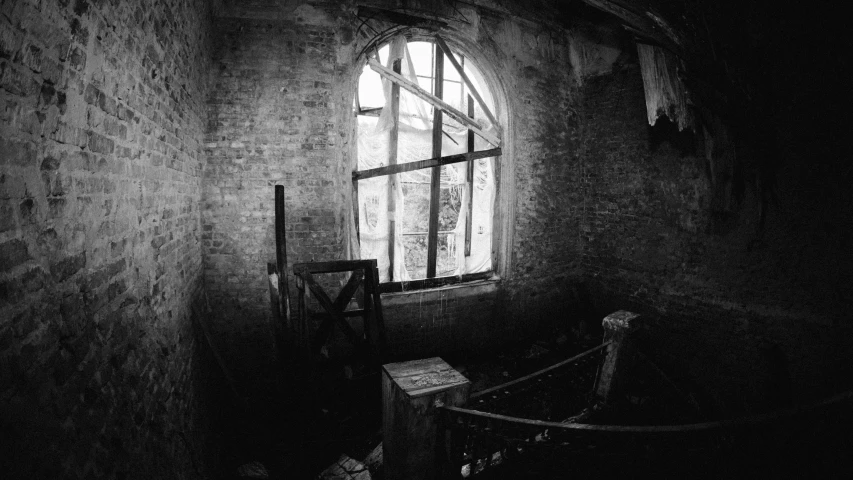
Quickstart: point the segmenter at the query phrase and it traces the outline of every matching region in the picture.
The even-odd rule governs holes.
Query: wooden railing
[[[383,395],[400,401],[383,401],[384,419],[386,478],[422,479],[471,477],[484,478],[598,478],[623,477],[704,478],[837,477],[833,469],[851,474],[844,478],[853,478],[853,403],[853,390],[813,404],[727,420],[698,422],[702,416],[697,404],[646,357],[638,352],[628,337],[640,328],[641,318],[632,312],[620,311],[607,316],[602,322],[605,332],[603,344],[537,372],[469,396],[470,382],[438,358],[384,366]],[[640,417],[656,425],[613,425],[613,413],[637,394],[652,395],[650,403],[665,413],[662,417]]]
[[[636,473],[664,468],[671,473],[716,477],[730,475],[744,464],[782,457],[789,451],[805,451],[826,432],[842,429],[841,433],[849,435],[853,416],[853,390],[811,405],[727,420],[677,425],[638,426],[602,425],[541,420],[507,415],[459,407],[443,407],[444,444],[450,477],[481,475],[495,468],[537,468],[542,475],[601,470],[607,466],[618,468],[630,466]]]

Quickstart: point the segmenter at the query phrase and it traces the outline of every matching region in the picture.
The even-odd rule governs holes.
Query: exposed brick
[[[12,58],[20,47],[21,39],[21,35],[15,31],[13,26],[8,23],[3,17],[0,21],[0,57],[8,58]]]
[[[87,104],[93,105],[97,105],[99,96],[102,95],[98,88],[94,85],[90,83],[90,84],[86,85],[84,96],[84,99]]]
[[[0,271],[7,271],[31,259],[28,248],[24,242],[18,239],[0,243]]]
[[[102,135],[92,131],[88,131],[88,147],[90,151],[103,154],[112,154],[115,147],[114,141]]]
[[[17,140],[12,140],[0,137],[0,151],[4,152],[3,161],[15,165],[26,167],[35,165],[36,161],[36,151],[31,143]]]
[[[23,56],[22,63],[35,72],[41,72],[42,64],[42,49],[34,45],[28,45],[23,48]]]
[[[69,278],[86,266],[86,253],[81,251],[81,253],[67,258],[59,262],[51,264],[50,268],[54,281],[58,282],[62,282]]]
[[[38,415],[10,413],[25,434],[9,454],[20,467],[14,474],[31,478],[95,477],[185,477],[194,475],[185,443],[168,435],[163,425],[179,426],[191,441],[205,425],[205,406],[197,404],[199,363],[191,330],[190,304],[201,294],[201,243],[195,232],[200,221],[202,139],[205,124],[212,27],[211,4],[198,0],[152,1],[145,4],[80,0],[0,0],[4,6],[0,21],[0,183],[0,278],[0,393],[6,404],[38,406]],[[134,291],[147,292],[152,254],[135,243],[138,233],[146,242],[163,237],[157,296],[134,297]],[[144,48],[149,45],[170,53],[159,58],[158,77],[151,79]],[[175,213],[157,235],[150,233],[164,210]],[[74,425],[75,436],[68,436],[43,425]],[[119,459],[138,451],[136,472]],[[112,324],[124,324],[123,335],[110,336]],[[151,441],[163,446],[156,454],[143,446]],[[150,164],[152,154],[163,159],[159,167]],[[27,392],[40,392],[41,400],[30,399]],[[142,421],[128,423],[138,411]],[[188,422],[187,412],[199,409]],[[166,170],[165,162],[180,170]]]
[[[38,208],[38,204],[31,198],[27,198],[19,203],[19,217],[22,223],[25,224],[33,223],[37,222]]]
[[[0,77],[0,86],[13,94],[28,97],[39,91],[40,87],[38,82],[33,78],[32,73],[14,64],[6,64],[3,68],[2,77]]]

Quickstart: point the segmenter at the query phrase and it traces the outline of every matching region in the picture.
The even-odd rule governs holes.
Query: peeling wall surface
[[[476,61],[495,95],[503,132],[497,203],[494,279],[382,296],[391,354],[397,359],[497,350],[511,341],[580,328],[578,323],[622,309],[646,314],[640,345],[678,383],[721,416],[767,410],[791,401],[809,401],[849,387],[853,372],[853,244],[850,158],[819,147],[833,136],[826,133],[806,149],[780,135],[781,150],[751,153],[778,166],[769,176],[759,160],[739,159],[729,171],[707,165],[702,137],[679,131],[662,116],[649,128],[635,41],[614,21],[549,19],[539,9],[559,2],[476,1],[168,0],[0,0],[0,471],[14,478],[204,478],[217,471],[212,419],[224,382],[198,325],[205,324],[240,385],[252,394],[277,381],[266,264],[275,261],[274,185],[284,185],[288,263],[350,259],[353,249],[351,175],[356,154],[353,100],[368,45],[393,25],[358,17],[358,5],[418,12],[446,24],[440,32],[450,45]],[[790,133],[801,119],[790,110]]]
[[[191,325],[191,304],[202,292],[200,209],[202,150],[210,45],[210,11],[203,1],[149,1],[137,2],[4,0],[0,16],[0,318],[0,468],[5,478],[181,478],[194,473],[192,455],[185,440],[194,439],[201,409],[194,409],[198,360]]]
[[[639,66],[632,62],[610,75],[588,79],[583,86],[584,144],[583,176],[584,180],[583,271],[600,313],[623,308],[649,314],[649,329],[644,333],[645,351],[681,381],[696,386],[720,412],[731,414],[770,409],[781,396],[804,402],[826,396],[850,385],[852,356],[850,310],[850,202],[817,172],[836,170],[835,160],[813,162],[815,151],[785,150],[784,164],[771,191],[759,182],[760,171],[744,166],[739,173],[743,191],[738,207],[727,211],[713,211],[701,140],[668,124],[668,135],[647,127]],[[786,363],[788,379],[778,379],[779,363]],[[783,352],[782,360],[767,357],[771,351]],[[778,391],[779,383],[791,383],[787,392]],[[761,208],[767,214],[762,227]]]

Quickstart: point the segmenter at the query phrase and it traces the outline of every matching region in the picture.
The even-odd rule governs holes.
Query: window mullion
[[[441,166],[432,168],[431,195],[429,215],[427,264],[426,278],[432,278],[436,277],[437,256],[439,204],[440,200]],[[443,99],[444,55],[443,51],[433,44],[434,60],[434,95],[439,99]],[[443,112],[440,108],[434,107],[432,146],[434,158],[441,157],[443,122]]]
[[[467,189],[467,205],[465,233],[465,256],[469,257],[471,254],[472,226],[473,183],[474,171],[474,161],[469,161],[467,164],[466,180],[468,188]],[[475,135],[471,129],[468,129],[467,140],[467,151],[470,153],[474,151]],[[472,96],[468,94],[467,98],[468,114],[470,118],[474,118],[474,106]]]
[[[389,281],[394,281],[395,250],[396,232],[395,224],[396,216],[396,206],[397,174],[389,175],[388,190],[389,245],[388,243],[389,265]],[[398,152],[399,114],[400,86],[395,83],[391,83],[391,89],[390,110],[393,121],[389,134],[388,157],[388,165],[396,165]],[[396,59],[392,66],[395,73],[401,73],[401,59]]]

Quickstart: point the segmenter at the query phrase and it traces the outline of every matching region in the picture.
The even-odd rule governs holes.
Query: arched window
[[[357,118],[358,168],[353,174],[361,258],[377,258],[382,282],[400,282],[411,287],[435,285],[490,276],[494,267],[492,250],[496,185],[496,157],[500,154],[501,130],[494,115],[494,98],[476,65],[469,58],[451,51],[441,38],[408,42],[401,34],[373,53],[360,76],[354,106]]]

